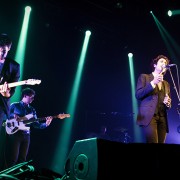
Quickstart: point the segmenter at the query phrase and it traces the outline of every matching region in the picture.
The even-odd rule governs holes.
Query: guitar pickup
[[[19,128],[17,127],[15,127],[11,132],[13,133],[14,132]]]

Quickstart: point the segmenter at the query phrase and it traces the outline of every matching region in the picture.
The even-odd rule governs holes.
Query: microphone
[[[169,68],[173,66],[176,66],[176,64],[167,64],[169,65],[164,65],[163,68]]]

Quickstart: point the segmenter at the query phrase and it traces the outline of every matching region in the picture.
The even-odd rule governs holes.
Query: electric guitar
[[[15,119],[7,119],[6,122],[3,123],[4,127],[5,126],[7,134],[13,134],[20,130],[28,130],[31,128],[25,125],[30,124],[32,124],[30,123],[44,121],[46,120],[46,117],[40,118],[34,119],[36,118],[32,118],[28,120],[22,117],[23,118],[18,119],[18,120],[14,118]],[[59,114],[55,116],[51,116],[53,119],[56,118],[62,119],[67,118],[71,117],[70,116],[70,114]]]
[[[41,80],[33,79],[27,79],[29,80],[17,81],[19,82],[8,83],[9,88],[22,85],[34,85],[42,83],[41,82]],[[0,91],[2,89],[3,85],[0,85]]]

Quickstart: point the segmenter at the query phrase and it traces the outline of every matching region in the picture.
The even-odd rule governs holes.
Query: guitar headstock
[[[25,84],[30,85],[34,85],[42,83],[41,82],[41,80],[35,79],[27,79],[29,80],[25,80]]]
[[[70,116],[70,114],[60,114],[56,116],[58,117],[56,118],[62,119],[71,117]]]

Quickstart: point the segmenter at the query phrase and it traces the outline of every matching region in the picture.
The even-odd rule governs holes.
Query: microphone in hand
[[[170,107],[171,105],[171,99],[167,93],[166,95],[163,102],[167,107]]]

